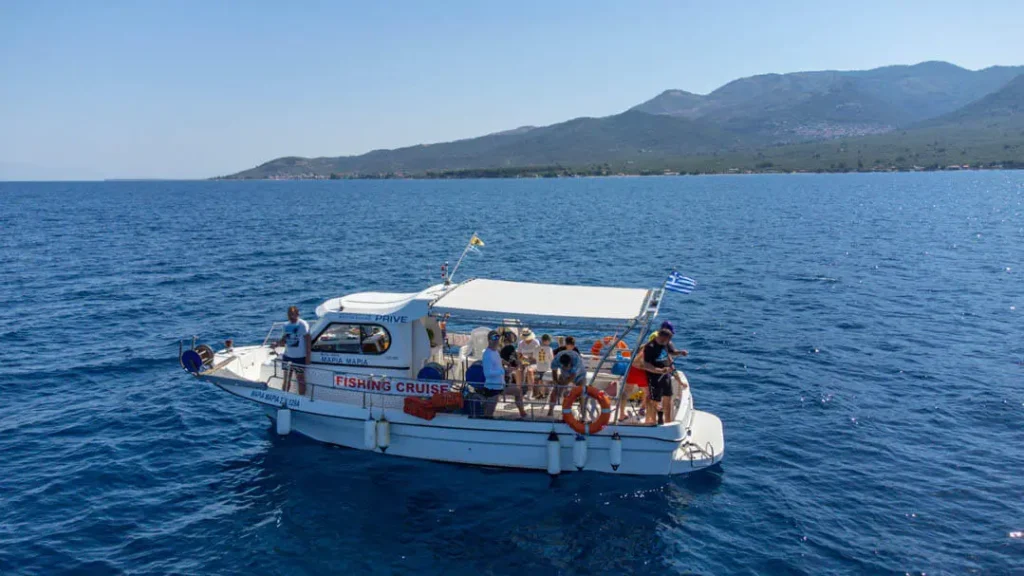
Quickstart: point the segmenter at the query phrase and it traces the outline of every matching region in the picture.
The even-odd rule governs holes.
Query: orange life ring
[[[591,355],[598,356],[600,355],[602,349],[606,346],[611,344],[611,342],[615,340],[615,336],[607,336],[594,343],[591,349]],[[629,357],[630,353],[628,345],[620,339],[617,343],[616,347],[621,353],[623,357]]]
[[[609,398],[601,391],[591,386],[587,386],[587,395],[597,401],[601,407],[601,415],[593,422],[589,424],[589,434],[595,434],[601,431],[609,423],[611,416],[611,404]],[[579,399],[583,392],[583,386],[575,386],[564,400],[562,405],[563,421],[579,434],[587,434],[586,425],[578,420],[573,414],[572,405]]]

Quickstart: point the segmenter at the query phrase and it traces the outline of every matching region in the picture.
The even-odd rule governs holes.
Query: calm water
[[[0,574],[331,573],[595,574],[722,573],[1024,574],[1024,482],[1024,172],[899,175],[795,176],[435,182],[320,182],[0,184],[0,336],[6,345],[0,377]],[[669,298],[662,312],[681,329],[698,407],[718,414],[726,425],[727,455],[722,471],[673,480],[573,474],[552,481],[542,473],[502,472],[391,458],[275,436],[257,408],[189,379],[176,364],[178,336],[257,341],[293,302],[309,316],[322,299],[364,289],[416,290],[437,279],[440,260],[454,257],[474,229],[487,243],[484,254],[465,263],[467,274],[537,281],[655,286],[674,265],[701,283],[700,292]]]

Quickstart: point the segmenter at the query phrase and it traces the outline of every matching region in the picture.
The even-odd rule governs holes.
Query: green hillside
[[[940,61],[910,66],[897,66],[854,72],[829,71],[757,76],[733,81],[706,96],[671,90],[626,112],[602,118],[580,118],[544,127],[524,127],[465,140],[374,151],[359,156],[308,158],[285,156],[226,178],[319,178],[482,174],[501,175],[562,175],[575,173],[716,172],[755,170],[861,170],[989,164],[1016,165],[1021,159],[1024,67],[996,67],[972,72]]]
[[[731,170],[774,171],[865,171],[895,168],[901,170],[926,169],[943,169],[954,166],[1024,168],[1024,75],[1020,75],[996,92],[951,113],[920,123],[906,129],[878,135],[784,146],[766,147],[751,153],[730,153],[682,159],[663,168],[679,171],[726,172]]]
[[[803,108],[795,117],[807,122],[862,122],[866,120],[855,107],[850,107],[851,115],[844,114],[841,106],[830,109],[805,104],[827,94],[840,106],[846,96],[853,102],[867,100],[876,114],[866,119],[902,127],[953,111],[998,89],[1017,75],[1024,73],[1024,67],[993,67],[977,71],[970,71],[945,62],[927,62],[911,66],[891,66],[863,71],[827,71],[761,75],[735,80],[705,96],[670,90],[634,108],[639,111],[704,119],[716,122],[725,122],[743,119],[767,121],[773,115]]]
[[[503,133],[454,142],[378,151],[354,157],[304,159],[292,157],[278,159],[233,176],[237,178],[258,178],[337,174],[354,175],[370,175],[382,173],[412,174],[433,171],[558,164],[569,166],[618,162],[630,159],[654,161],[742,148],[741,140],[712,125],[681,118],[657,116],[631,111],[604,118],[581,118],[541,128]]]

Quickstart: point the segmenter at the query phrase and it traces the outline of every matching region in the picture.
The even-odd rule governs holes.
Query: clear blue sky
[[[671,87],[705,93],[734,78],[761,73],[822,69],[856,69],[941,59],[972,69],[999,64],[1024,64],[1024,2],[891,1],[887,2],[723,1],[719,2],[565,1],[306,2],[153,0],[111,1],[0,0],[0,177],[203,177],[234,172],[282,155],[331,156],[474,136],[524,125],[544,125],[580,116],[602,116],[620,112]]]

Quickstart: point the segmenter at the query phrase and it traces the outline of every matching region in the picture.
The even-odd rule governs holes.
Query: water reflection
[[[288,565],[278,564],[282,570],[352,569],[425,573],[532,571],[574,573],[617,571],[628,574],[669,567],[666,558],[686,522],[693,499],[713,497],[722,483],[722,469],[676,478],[615,476],[591,473],[564,474],[554,479],[541,472],[500,470],[428,462],[331,447],[296,436],[278,438],[268,428],[264,449],[252,455],[244,468],[233,462],[223,471],[236,477],[234,497],[247,503],[240,514],[257,539],[276,551],[288,551]],[[275,553],[266,560],[280,564],[281,557]]]

